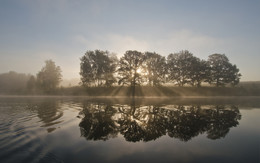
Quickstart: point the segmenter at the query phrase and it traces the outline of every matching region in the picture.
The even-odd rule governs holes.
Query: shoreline
[[[208,96],[133,96],[135,97],[127,96],[97,96],[79,95],[0,95],[0,98],[20,98],[24,97],[29,98],[62,98],[60,97],[69,98],[87,98],[92,99],[90,98],[106,99],[110,98],[119,99],[123,99],[125,98],[130,99],[134,98],[139,99],[172,99],[176,98],[189,99],[225,99],[230,98],[228,99],[239,98],[260,98],[260,96],[243,95],[231,96],[224,95]]]

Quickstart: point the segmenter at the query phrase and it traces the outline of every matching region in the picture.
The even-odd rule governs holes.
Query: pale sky
[[[126,50],[154,51],[164,56],[183,50],[188,50],[201,59],[207,59],[208,56],[214,53],[226,54],[232,63],[237,65],[242,75],[242,81],[253,81],[260,80],[260,30],[260,0],[141,0],[40,0],[0,0],[0,73],[12,71],[35,74],[43,67],[45,60],[50,59],[54,60],[61,68],[64,79],[79,78],[80,62],[79,58],[88,50],[92,50],[99,49],[117,53],[121,57]]]

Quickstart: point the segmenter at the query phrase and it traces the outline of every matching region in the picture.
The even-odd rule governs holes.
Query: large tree
[[[198,59],[200,58],[195,57],[195,59],[193,61],[192,65],[192,69],[190,73],[190,80],[191,78],[190,84],[193,86],[201,87],[201,83],[207,81],[207,80],[209,76],[209,70],[207,64],[208,63],[204,60]]]
[[[115,68],[116,70],[117,59],[115,55],[109,55],[111,54],[107,51],[96,50],[94,51],[87,51],[84,56],[79,60],[81,60],[80,67],[80,72],[82,84],[86,86],[92,86],[90,85],[100,86],[105,85],[109,86],[113,84],[116,81],[114,76]]]
[[[210,72],[210,75],[208,81],[210,84],[214,84],[218,87],[221,86],[225,86],[226,84],[230,84],[234,85],[238,84],[240,79],[241,75],[239,72],[239,69],[235,66],[237,65],[232,65],[229,61],[229,60],[225,54],[213,54],[208,57],[207,65],[208,64]]]
[[[120,59],[119,64],[118,72],[119,78],[118,84],[127,84],[134,88],[132,90],[132,94],[134,97],[135,91],[135,86],[141,84],[143,76],[142,77],[141,71],[144,60],[144,56],[141,52],[128,50],[130,51],[126,51],[126,52],[122,58]]]
[[[182,86],[186,84],[191,84],[192,82],[192,79],[194,76],[194,69],[199,63],[199,62],[198,58],[194,57],[193,54],[186,50],[185,51],[181,51],[178,53],[173,54],[169,54],[167,60],[167,64],[169,76],[168,75],[169,80],[175,82],[177,85]],[[193,82],[195,82],[195,79],[193,79],[194,80]]]
[[[166,62],[165,57],[163,57],[160,55],[154,52],[146,52],[145,55],[145,66],[146,64],[145,71],[146,71],[145,73],[147,77],[148,83],[149,85],[153,85],[154,86],[159,85],[165,82],[166,68]]]
[[[134,86],[132,85],[141,84],[142,82],[142,78],[141,73],[142,65],[144,61],[144,56],[141,52],[128,50],[130,51],[126,51],[126,52],[122,58],[120,59],[119,64],[118,72],[119,76],[119,82],[118,80],[119,85],[121,84],[125,85],[123,84]]]
[[[45,65],[37,75],[37,82],[40,88],[47,92],[51,92],[51,91],[55,90],[61,81],[62,76],[61,73],[61,68],[58,66],[56,66],[54,61],[50,60],[46,60],[45,63]]]

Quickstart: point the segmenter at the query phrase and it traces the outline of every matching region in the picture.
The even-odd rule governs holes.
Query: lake
[[[260,132],[259,128],[260,120],[260,97],[241,97],[185,98],[138,98],[134,99],[126,98],[97,98],[75,97],[0,97],[0,162],[44,162],[48,163],[53,162],[148,162],[222,162],[239,162],[258,163],[260,159]]]

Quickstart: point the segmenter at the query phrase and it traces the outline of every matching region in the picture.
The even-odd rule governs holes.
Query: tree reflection
[[[239,124],[238,121],[239,120],[241,119],[241,116],[237,107],[233,106],[230,107],[229,110],[225,109],[225,106],[221,105],[217,106],[214,107],[216,108],[210,109],[208,111],[213,118],[207,120],[210,122],[207,127],[207,137],[211,139],[218,139],[222,137],[225,137],[229,131],[230,128]]]
[[[159,106],[137,106],[134,102],[130,105],[122,105],[90,104],[85,104],[82,112],[81,113],[84,117],[79,124],[82,136],[86,137],[87,140],[107,140],[110,138],[115,137],[120,133],[128,141],[132,142],[143,141],[145,142],[155,140],[160,137],[167,134],[169,137],[176,138],[182,141],[187,141],[201,134],[206,133],[208,138],[215,140],[226,136],[231,127],[235,127],[239,124],[238,122],[241,118],[239,110],[237,106],[225,106],[221,105],[211,106],[212,105],[204,106],[198,106],[200,105],[192,106],[173,105]]]
[[[60,103],[54,100],[46,100],[31,104],[29,107],[31,110],[37,112],[37,115],[42,123],[41,127],[45,127],[48,133],[53,132],[57,127],[56,125],[62,122],[61,117],[63,116],[63,112],[61,109]]]
[[[81,134],[82,136],[86,137],[87,140],[107,140],[108,138],[116,136],[118,131],[117,132],[117,127],[115,122],[112,118],[112,116],[116,113],[116,109],[112,107],[107,105],[95,104],[84,104],[84,109],[79,113],[84,115],[84,117],[80,123],[79,126],[80,126]]]

